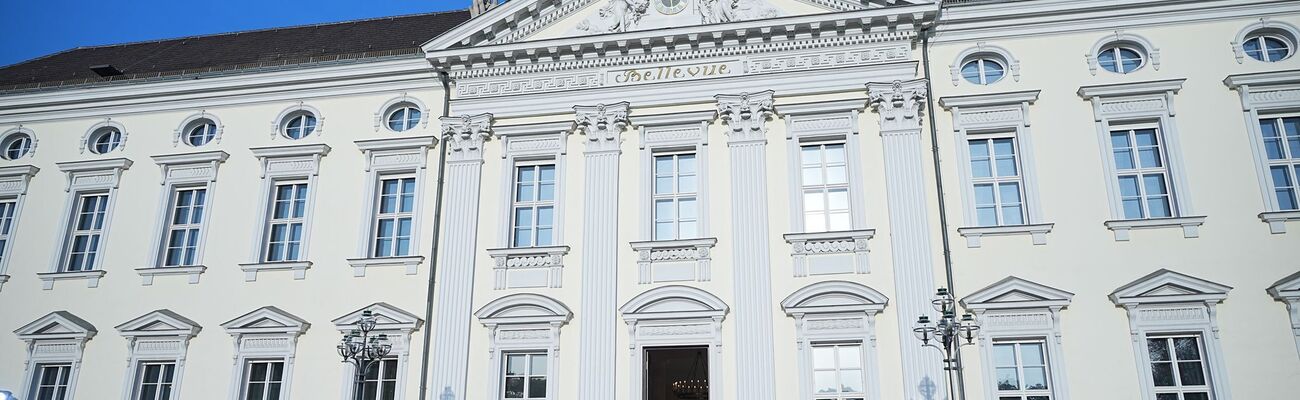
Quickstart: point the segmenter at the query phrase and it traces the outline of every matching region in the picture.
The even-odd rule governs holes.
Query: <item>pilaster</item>
[[[578,399],[583,400],[600,400],[615,399],[616,366],[618,313],[617,309],[618,187],[621,135],[628,124],[629,103],[623,102],[615,105],[575,106],[575,126],[586,136],[584,156],[585,184],[583,196],[583,225],[581,311],[580,337],[582,344],[579,357],[579,384]]]
[[[461,400],[467,398],[465,394],[469,352],[476,243],[480,198],[480,186],[483,161],[483,144],[491,136],[492,114],[481,114],[476,116],[443,117],[441,123],[448,149],[445,179],[444,216],[439,246],[440,250],[435,291],[436,297],[435,321],[429,321],[433,326],[432,363],[431,390],[446,400]]]
[[[907,400],[939,399],[946,398],[945,381],[940,356],[916,343],[907,343],[913,335],[911,321],[919,315],[928,315],[937,320],[930,299],[935,287],[933,251],[930,228],[925,170],[926,157],[922,141],[921,111],[927,97],[926,80],[920,79],[903,82],[867,83],[870,105],[880,118],[880,130],[884,155],[888,208],[891,231],[890,236],[899,320],[899,334],[904,340],[901,350],[905,396]]]
[[[737,376],[737,398],[749,400],[775,400],[775,369],[773,357],[773,307],[769,242],[766,159],[766,122],[773,117],[773,90],[759,93],[717,96],[719,117],[728,127],[727,134],[731,165],[732,227],[734,238],[733,256],[735,301]]]

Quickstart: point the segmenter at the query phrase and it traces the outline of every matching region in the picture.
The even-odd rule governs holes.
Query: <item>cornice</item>
[[[25,176],[30,176],[34,175],[40,171],[40,168],[32,165],[20,165],[18,166],[0,167],[0,177]]]
[[[1231,89],[1236,89],[1243,86],[1254,86],[1259,85],[1264,86],[1294,84],[1300,83],[1300,70],[1288,70],[1284,71],[1279,71],[1259,73],[1229,75],[1222,82]]]
[[[950,109],[956,107],[976,107],[1010,105],[1018,105],[1024,103],[1032,103],[1037,101],[1041,90],[1033,90],[1031,91],[1024,91],[974,95],[952,96],[943,97],[939,99],[939,106],[945,109]]]
[[[1266,290],[1274,299],[1281,301],[1300,301],[1300,271],[1286,277],[1278,281]]]
[[[1103,85],[1083,86],[1078,89],[1077,94],[1085,100],[1100,97],[1131,96],[1149,94],[1163,94],[1169,92],[1176,93],[1181,90],[1183,82],[1187,80],[1183,78],[1179,79]]]
[[[115,158],[111,159],[65,162],[59,162],[55,164],[64,172],[71,173],[90,171],[99,171],[113,169],[125,170],[130,168],[133,163],[131,160],[124,158]]]
[[[151,156],[155,163],[159,165],[169,165],[199,163],[224,162],[229,158],[229,154],[224,151],[219,151],[194,152],[190,153],[172,154]]]
[[[492,128],[493,133],[499,137],[512,137],[521,136],[542,135],[573,132],[575,128],[573,121],[560,121],[558,122],[547,122],[527,124],[496,126]]]
[[[635,121],[633,125],[641,127],[652,126],[662,126],[675,125],[694,124],[702,122],[712,122],[716,117],[716,110],[702,110],[700,111],[677,112],[669,114],[639,115],[634,113],[632,116]]]
[[[309,156],[322,156],[326,155],[330,152],[331,147],[325,144],[304,144],[300,145],[256,147],[249,149],[256,158],[275,158],[286,157]]]
[[[362,152],[371,151],[402,150],[411,149],[417,149],[423,147],[431,147],[437,144],[437,138],[433,136],[418,136],[414,137],[406,137],[367,139],[353,141]]]
[[[808,103],[790,104],[782,104],[776,105],[776,109],[777,113],[785,116],[796,116],[831,113],[862,111],[866,109],[868,99],[864,97],[865,98]]]

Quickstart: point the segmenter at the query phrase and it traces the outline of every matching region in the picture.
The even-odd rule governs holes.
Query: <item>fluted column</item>
[[[891,245],[899,322],[905,396],[907,400],[946,399],[946,382],[939,353],[922,347],[914,339],[911,322],[921,315],[928,315],[937,320],[931,301],[935,288],[934,264],[925,170],[926,157],[922,141],[921,111],[928,96],[924,80],[867,84],[871,106],[879,114],[884,158]]]
[[[474,271],[477,231],[480,202],[480,188],[483,160],[482,146],[489,137],[493,120],[491,113],[474,116],[445,117],[441,119],[448,146],[445,180],[442,229],[439,246],[439,267],[437,271],[435,317],[430,323],[433,329],[431,387],[434,392],[431,397],[443,400],[465,400],[466,374],[468,366]]]
[[[766,121],[772,117],[774,92],[766,91],[761,93],[717,96],[719,117],[728,127],[727,134],[730,157],[732,214],[734,288],[735,294],[736,347],[737,399],[752,400],[774,400],[773,309],[769,240],[766,159]]]
[[[616,363],[617,303],[618,198],[621,134],[627,125],[629,105],[625,102],[611,105],[575,106],[577,129],[586,135],[585,172],[582,261],[582,274],[580,324],[579,395],[580,400],[615,400]]]

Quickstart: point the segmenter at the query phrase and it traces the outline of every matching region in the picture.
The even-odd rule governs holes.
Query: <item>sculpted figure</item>
[[[764,0],[700,0],[698,4],[702,23],[707,24],[729,22],[776,17],[780,15],[780,11],[769,4]]]
[[[608,4],[601,8],[593,15],[582,22],[575,29],[592,33],[601,33],[624,32],[632,30],[646,13],[650,5],[650,0],[610,0]]]

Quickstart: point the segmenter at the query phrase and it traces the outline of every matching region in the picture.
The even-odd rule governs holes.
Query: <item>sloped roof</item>
[[[168,77],[225,72],[262,68],[273,68],[327,62],[417,55],[422,53],[420,45],[471,18],[468,10],[450,11],[209,35],[114,45],[76,48],[0,68],[0,91],[88,84],[136,79]],[[122,75],[104,78],[89,67],[109,64],[120,71]]]

